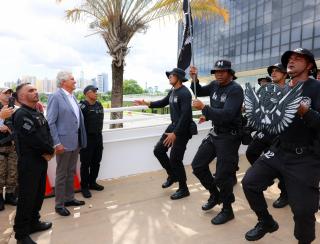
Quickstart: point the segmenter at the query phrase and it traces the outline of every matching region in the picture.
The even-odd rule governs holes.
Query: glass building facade
[[[194,20],[194,38],[193,42],[194,60],[196,66],[198,67],[200,76],[208,76],[215,61],[221,58],[227,59],[231,61],[236,72],[261,69],[280,61],[281,54],[287,50],[302,47],[306,48],[312,51],[318,60],[320,57],[320,0],[219,0],[220,4],[229,10],[230,16],[229,22],[225,23],[222,17],[215,17],[208,21],[204,21]],[[182,26],[180,23],[179,30],[179,47],[181,46],[182,32]]]

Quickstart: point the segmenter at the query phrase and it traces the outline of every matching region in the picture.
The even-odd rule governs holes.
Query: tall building
[[[21,79],[21,83],[29,83],[35,86],[36,86],[36,84],[37,78],[34,76],[23,76]]]
[[[103,73],[98,75],[96,80],[97,82],[96,86],[98,87],[99,91],[104,93],[108,92],[109,89],[108,84],[108,75],[105,73]]]
[[[233,64],[234,69],[237,71],[238,80],[240,83],[249,82],[256,83],[257,78],[267,74],[266,67],[275,63],[280,62],[280,57],[286,50],[303,47],[313,51],[319,65],[320,63],[320,0],[224,0],[220,0],[221,5],[228,9],[230,14],[230,19],[228,23],[225,23],[222,18],[218,16],[207,22],[196,20],[194,22],[194,61],[199,70],[199,75],[210,79],[209,75],[215,61],[222,58],[230,60]],[[179,47],[181,46],[183,27],[180,23],[179,28]]]

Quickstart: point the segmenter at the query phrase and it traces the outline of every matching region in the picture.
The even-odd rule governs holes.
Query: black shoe
[[[104,190],[104,186],[100,185],[96,183],[92,184],[91,184],[89,188],[92,190],[100,191]]]
[[[167,188],[174,184],[176,181],[170,177],[168,177],[166,181],[162,184],[162,188]]]
[[[88,188],[81,188],[81,191],[84,198],[91,198],[92,196]]]
[[[170,196],[171,200],[176,200],[186,197],[190,195],[190,193],[188,189],[188,188],[184,189],[178,189],[175,193]]]
[[[10,205],[15,206],[17,205],[18,200],[15,194],[13,193],[6,193],[5,196],[5,203]]]
[[[66,202],[64,204],[65,207],[72,206],[80,206],[85,205],[85,201],[79,201],[81,200],[74,199],[74,200]]]
[[[211,220],[211,223],[215,225],[220,225],[225,223],[233,219],[234,219],[234,214],[232,209],[222,209],[222,211],[216,216]]]
[[[215,197],[212,193],[212,196],[211,194],[207,202],[207,204],[206,202],[203,206],[202,204],[202,210],[205,211],[209,210],[216,206],[218,204],[220,204],[220,202],[218,198],[219,197]]]
[[[17,239],[17,244],[37,244],[37,243],[33,241],[30,237],[31,236],[27,236],[22,239],[18,240]]]
[[[288,198],[285,196],[281,196],[280,194],[280,197],[273,203],[273,207],[276,208],[282,208],[288,205],[289,204],[288,202]]]
[[[3,211],[5,209],[3,195],[2,197],[2,193],[1,192],[0,199],[0,211]]]
[[[69,216],[70,214],[69,210],[67,208],[63,207],[57,207],[59,208],[55,208],[55,212],[62,216]]]
[[[256,241],[260,239],[267,233],[271,233],[277,231],[279,227],[278,223],[272,219],[273,220],[267,221],[269,222],[263,221],[259,221],[255,227],[247,232],[245,235],[246,240],[251,241]]]
[[[50,222],[44,222],[40,221],[37,223],[32,225],[30,229],[30,234],[37,232],[39,232],[47,230],[51,228],[52,227],[52,223]]]

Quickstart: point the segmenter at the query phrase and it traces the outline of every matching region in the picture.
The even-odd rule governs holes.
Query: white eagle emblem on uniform
[[[247,82],[245,92],[245,98],[244,102],[245,108],[245,115],[247,116],[249,125],[258,130],[267,130],[271,134],[278,134],[285,130],[289,125],[292,121],[300,105],[302,99],[302,95],[301,97],[303,83],[300,83],[285,93],[285,89],[282,88],[275,84],[270,84],[262,86],[257,92],[254,91],[249,83]]]

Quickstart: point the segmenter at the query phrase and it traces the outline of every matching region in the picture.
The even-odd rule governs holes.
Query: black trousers
[[[101,132],[96,134],[88,134],[87,137],[87,147],[83,149],[80,150],[80,159],[81,165],[80,167],[81,185],[82,188],[88,188],[90,184],[94,184],[95,183],[98,176],[99,171],[100,167],[100,163],[102,158],[103,148],[103,140]]]
[[[294,152],[290,152],[279,149],[271,149],[257,160],[248,170],[245,175],[242,182],[244,192],[251,208],[254,211],[258,214],[267,211],[267,204],[263,194],[263,191],[273,184],[273,179],[281,177],[284,181],[288,198],[289,204],[293,213],[293,218],[295,223],[294,234],[299,241],[309,243],[315,239],[315,214],[318,210],[319,200],[319,192],[318,188],[319,176],[319,159],[317,159],[310,153],[297,154]]]
[[[183,162],[183,159],[187,144],[190,139],[190,135],[180,135],[176,137],[176,140],[171,148],[170,157],[168,157],[167,153],[169,149],[163,143],[167,136],[164,133],[154,148],[154,155],[159,161],[162,166],[166,171],[169,177],[179,182],[180,184],[185,185],[186,181],[187,181],[186,174]],[[166,130],[166,134],[172,132],[169,128]]]
[[[44,158],[36,156],[32,157],[25,155],[23,157],[18,159],[18,182],[19,186],[18,199],[18,203],[16,213],[14,226],[15,236],[16,239],[22,239],[29,234],[31,226],[39,221],[40,217],[39,213],[41,209],[43,202],[45,194],[46,180],[46,176],[48,164]]]
[[[237,135],[231,135],[229,132],[224,134],[220,134],[216,136],[208,135],[202,142],[192,162],[192,167],[194,175],[198,178],[203,186],[213,194],[220,198],[221,202],[225,205],[229,205],[236,200],[233,193],[233,178],[238,167],[238,158],[239,160],[238,152],[241,142],[241,138]],[[217,161],[215,179],[213,178],[208,165],[217,157]]]
[[[253,165],[263,153],[267,152],[270,147],[271,147],[274,137],[270,135],[266,135],[261,132],[257,132],[248,147],[246,151],[246,156],[250,164]],[[279,176],[279,180],[278,187],[279,188],[281,192],[280,194],[283,198],[287,196],[287,194],[285,186],[284,181],[281,176]]]

